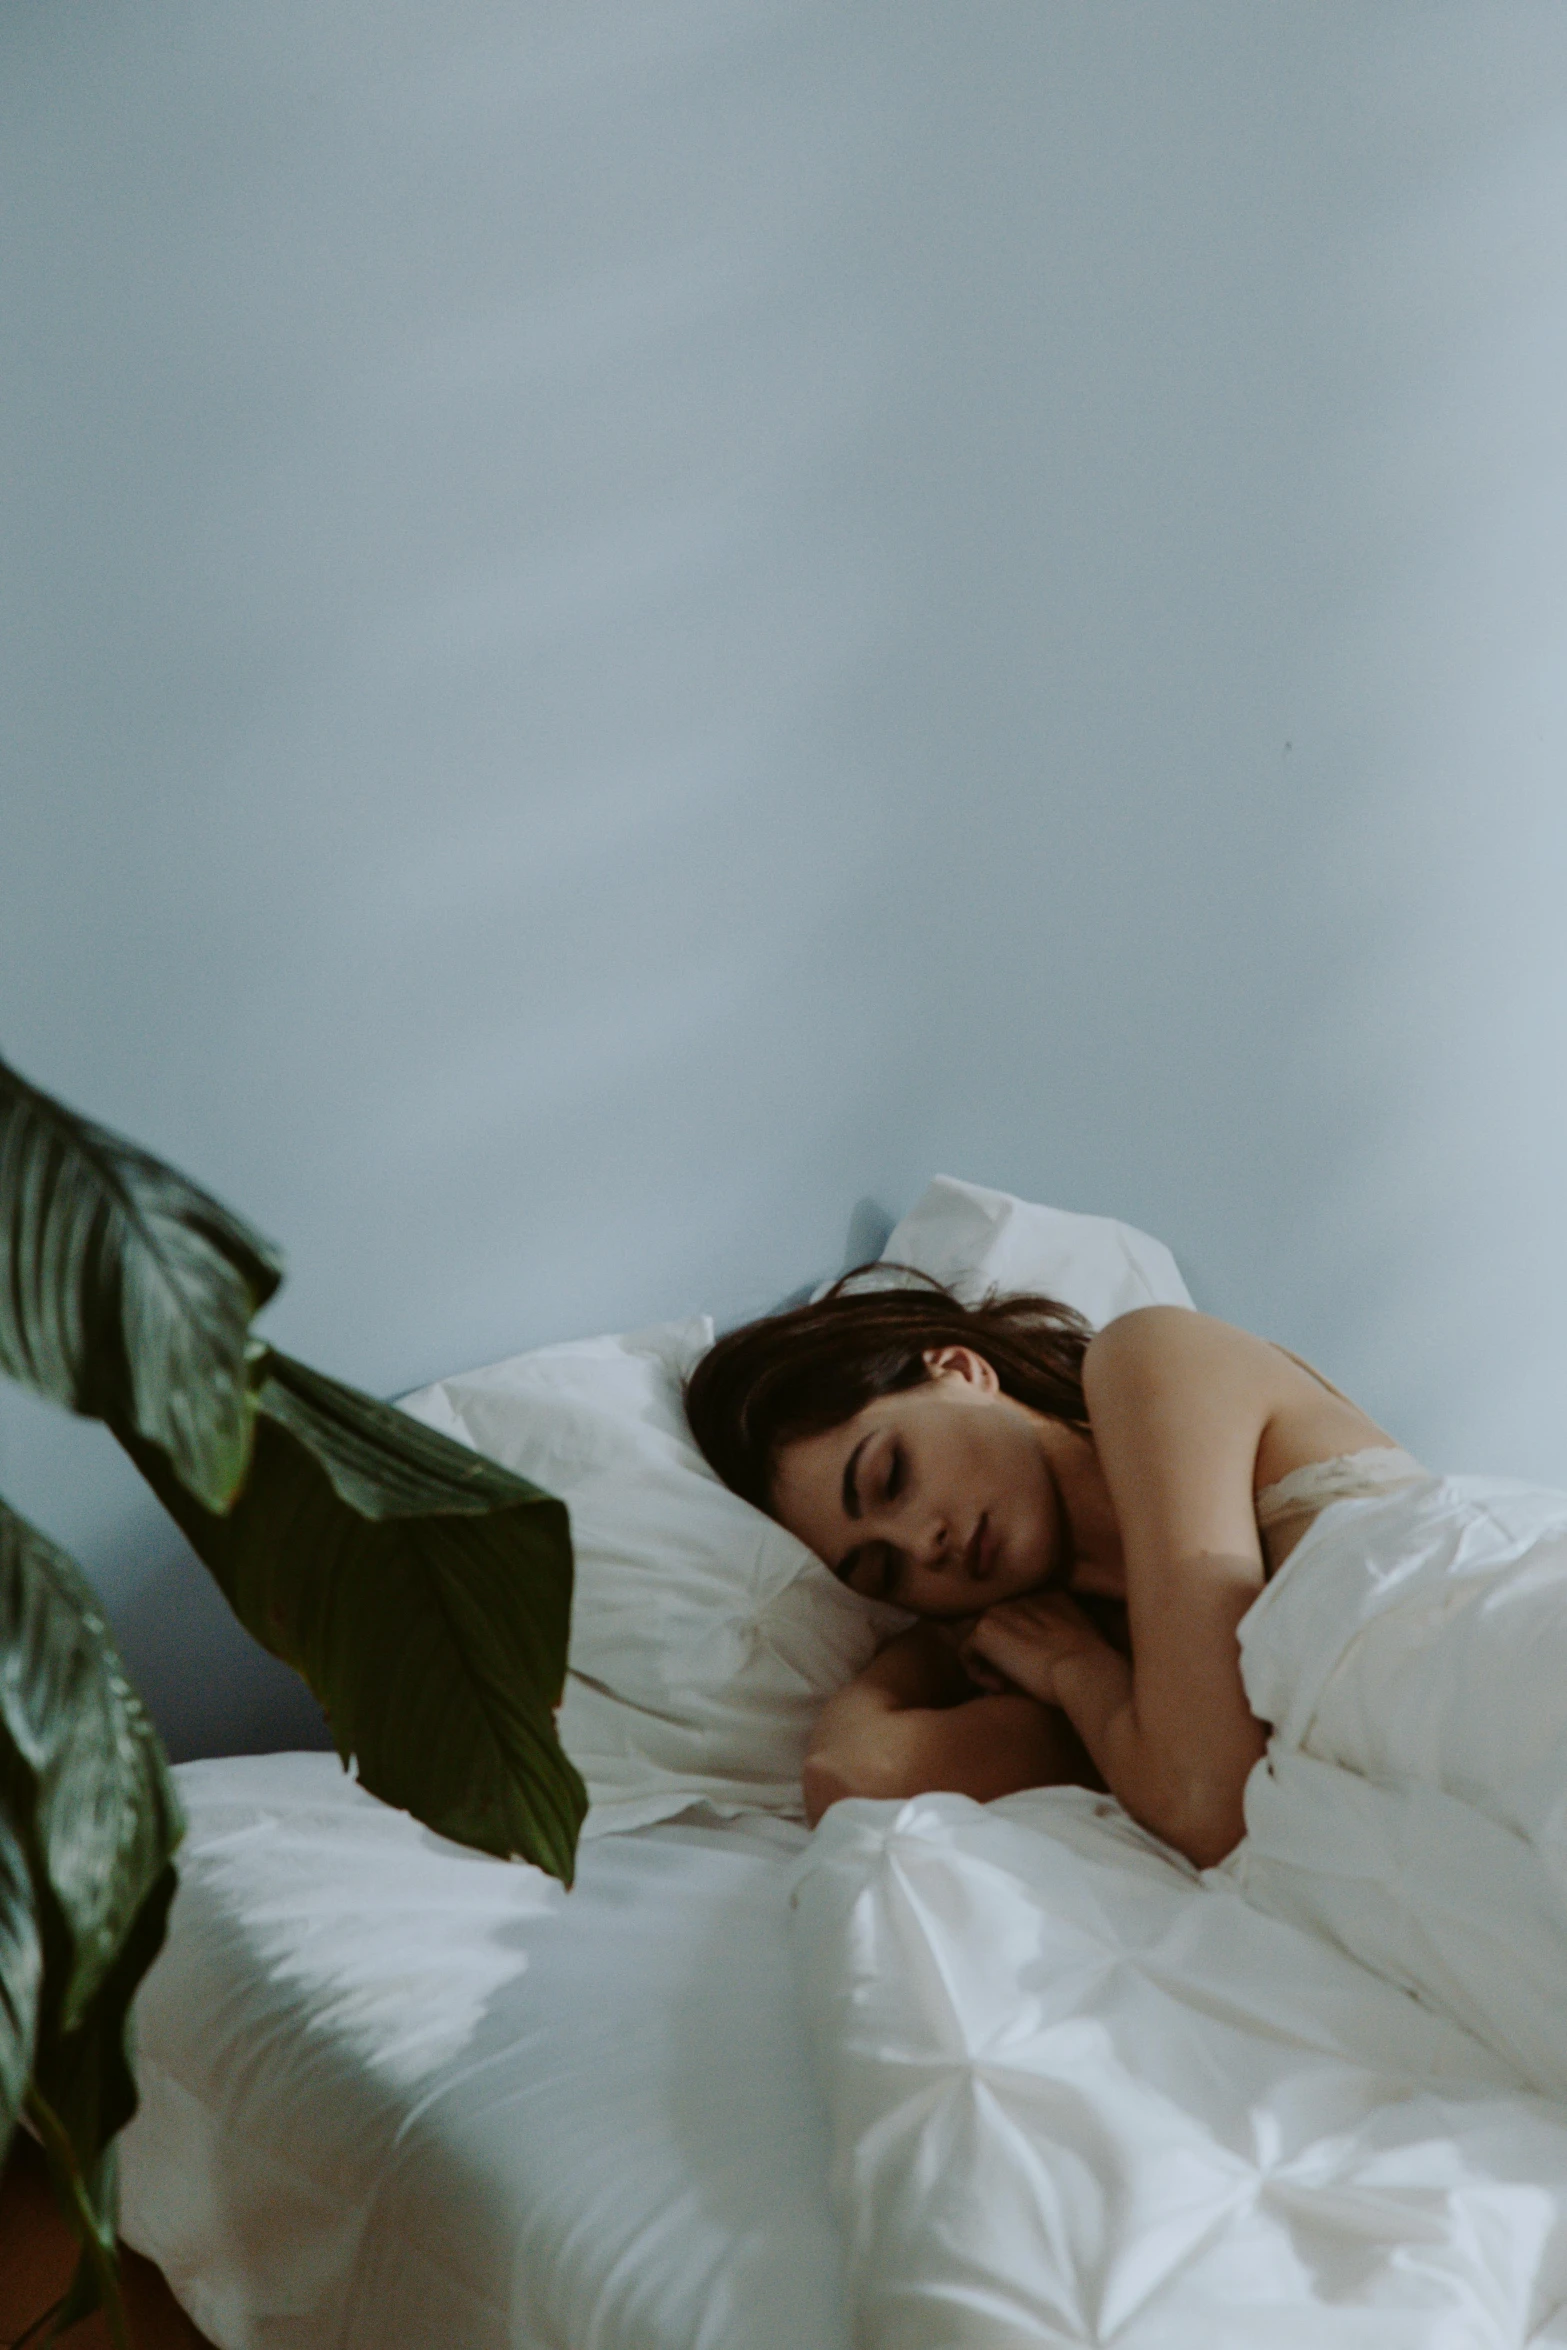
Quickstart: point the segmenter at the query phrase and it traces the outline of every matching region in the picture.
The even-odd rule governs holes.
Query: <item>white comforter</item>
[[[1321,1516],[1243,1625],[1244,1668],[1254,1708],[1277,1729],[1248,1790],[1248,1841],[1202,1880],[1103,1797],[1043,1790],[983,1808],[953,1796],[835,1807],[804,1860],[796,1896],[796,1959],[834,2125],[835,2179],[865,2350],[997,2350],[1115,2342],[1119,2350],[1479,2350],[1567,2340],[1567,2093],[1567,1962],[1563,1808],[1567,1791],[1567,1500],[1492,1481],[1432,1479],[1381,1500],[1340,1502]]]
[[[536,1871],[450,1845],[357,1789],[330,1754],[296,1754],[192,1763],[176,1773],[190,1822],[169,1941],[138,2000],[140,2109],[122,2140],[124,2234],[161,2265],[182,2304],[220,2350],[848,2350],[838,2247],[823,2189],[827,2147],[792,2001],[786,1933],[788,1875],[806,1832],[777,1820],[666,1824],[585,1844],[571,1896]]]
[[[1567,1497],[1493,1479],[1434,1478],[1381,1499],[1338,1503],[1319,1518],[1241,1625],[1243,1673],[1254,1712],[1275,1726],[1268,1756],[1247,1787],[1247,1840],[1228,1866],[1253,1903],[1326,1934],[1383,1974],[1482,2036],[1539,2089],[1567,2099]]]

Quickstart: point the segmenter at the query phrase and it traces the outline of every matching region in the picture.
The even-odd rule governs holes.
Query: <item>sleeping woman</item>
[[[822,1711],[804,1772],[811,1821],[841,1797],[953,1790],[981,1799],[1063,1781],[1107,1787],[1133,1816],[1200,1867],[1219,1862],[1244,1835],[1243,1788],[1268,1739],[1242,1687],[1237,1626],[1325,1502],[1430,1480],[1366,1414],[1293,1355],[1217,1320],[1177,1306],[1134,1310],[1096,1333],[1072,1310],[1039,1297],[996,1297],[972,1307],[916,1275],[894,1288],[868,1289],[852,1274],[819,1301],[730,1332],[698,1365],[687,1387],[687,1409],[700,1448],[725,1482],[794,1531],[853,1590],[921,1617]]]

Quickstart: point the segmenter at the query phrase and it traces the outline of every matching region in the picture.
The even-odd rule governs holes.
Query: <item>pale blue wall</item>
[[[1140,1222],[1172,1243],[1202,1301],[1312,1353],[1430,1459],[1567,1480],[1567,1242],[1564,1238],[1567,792],[1567,14],[1556,1],[1036,0],[578,0],[77,4],[0,13],[0,639],[8,684],[0,838],[0,1045],[31,1074],[188,1167],[288,1244],[294,1276],[268,1323],[283,1344],[383,1392],[534,1342],[707,1306],[734,1315],[838,1261],[856,1199],[902,1208],[934,1168]],[[11,1397],[0,1409],[0,1483],[89,1560],[178,1750],[297,1738],[309,1709],[259,1666],[97,1436]]]

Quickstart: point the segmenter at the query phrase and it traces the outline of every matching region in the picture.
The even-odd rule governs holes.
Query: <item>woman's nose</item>
[[[948,1570],[955,1561],[948,1527],[944,1519],[936,1518],[928,1524],[924,1545],[924,1562],[928,1571],[940,1573]]]

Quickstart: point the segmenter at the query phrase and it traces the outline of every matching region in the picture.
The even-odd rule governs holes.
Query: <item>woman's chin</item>
[[[1050,1586],[1054,1560],[1045,1545],[1029,1544],[999,1550],[983,1583],[975,1585],[975,1605],[981,1609],[988,1609],[1008,1601],[1034,1595]]]

